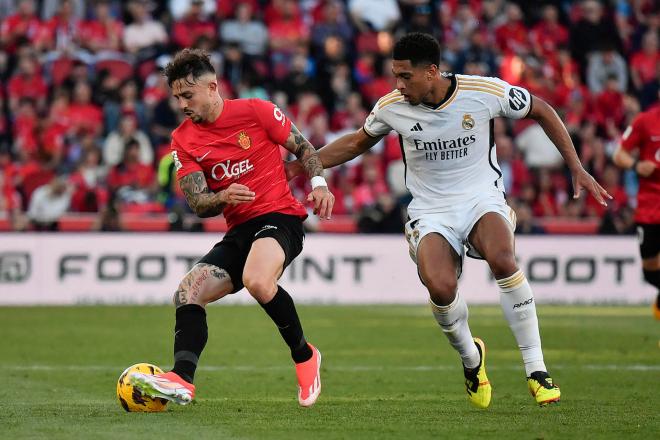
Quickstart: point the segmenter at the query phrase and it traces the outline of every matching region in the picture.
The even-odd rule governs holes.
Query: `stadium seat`
[[[123,81],[134,75],[134,70],[132,65],[126,61],[117,59],[108,59],[99,61],[95,64],[95,68],[97,72],[104,70],[108,70],[111,76],[116,78],[121,81]]]

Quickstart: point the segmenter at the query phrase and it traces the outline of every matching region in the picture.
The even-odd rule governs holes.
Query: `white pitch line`
[[[377,372],[400,371],[436,371],[459,370],[460,366],[450,365],[433,365],[397,366],[339,365],[335,366],[326,366],[328,372]],[[0,365],[0,369],[12,371],[123,371],[126,366],[96,365]],[[615,364],[564,364],[560,365],[551,365],[552,369],[603,371],[624,371],[653,372],[660,371],[660,364],[651,365],[642,364],[619,365]],[[247,366],[243,365],[225,366],[203,365],[198,368],[199,371],[237,371],[241,372],[276,371],[286,371],[291,370],[291,365],[271,366]],[[488,370],[523,370],[522,365],[489,365]]]

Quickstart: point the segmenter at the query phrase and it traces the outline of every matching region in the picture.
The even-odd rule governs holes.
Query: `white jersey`
[[[485,192],[504,191],[501,171],[497,162],[493,134],[493,119],[500,116],[517,119],[525,117],[531,109],[531,95],[526,89],[512,86],[499,78],[462,75],[443,74],[452,81],[447,97],[434,108],[422,104],[414,106],[406,102],[400,92],[396,90],[380,99],[366,120],[364,130],[369,136],[380,137],[394,130],[399,134],[406,170],[406,186],[414,198],[408,208],[410,218],[415,218],[424,214],[450,211],[455,204],[464,203]]]

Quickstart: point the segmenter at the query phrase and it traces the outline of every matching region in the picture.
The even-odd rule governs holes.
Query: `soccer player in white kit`
[[[602,204],[609,195],[581,165],[566,129],[556,112],[545,102],[522,88],[513,86],[497,78],[439,73],[440,45],[431,35],[413,32],[401,38],[393,49],[393,69],[397,88],[378,101],[361,130],[342,136],[318,151],[325,169],[344,163],[365,152],[393,129],[399,134],[406,168],[405,183],[413,197],[408,207],[409,220],[405,226],[405,235],[421,280],[428,290],[433,315],[462,360],[469,401],[479,408],[488,408],[491,398],[491,387],[485,370],[485,347],[483,341],[472,336],[468,323],[468,306],[456,289],[464,255],[486,259],[499,287],[501,306],[522,354],[529,389],[539,406],[560,400],[560,390],[549,375],[544,363],[535,305],[531,288],[515,260],[514,245],[515,214],[507,205],[493,137],[493,117],[531,118],[537,121],[562,154],[572,174],[575,198],[585,188]],[[289,177],[300,173],[300,166],[293,162],[288,165]]]

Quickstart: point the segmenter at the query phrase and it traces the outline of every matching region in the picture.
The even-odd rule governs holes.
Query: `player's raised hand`
[[[222,202],[227,204],[234,205],[251,202],[255,200],[255,193],[250,190],[247,186],[237,183],[233,183],[226,189],[220,192],[220,198]]]
[[[581,168],[577,171],[572,173],[572,179],[574,191],[574,195],[573,198],[576,199],[580,197],[580,192],[584,189],[591,193],[594,198],[603,206],[608,206],[604,198],[613,199],[613,197],[599,184],[596,181],[584,168]]]
[[[314,203],[314,214],[317,214],[320,219],[330,219],[335,199],[334,195],[330,192],[327,186],[318,186],[308,195],[307,200]]]
[[[305,170],[301,162],[297,160],[288,161],[284,163],[285,172],[287,181],[291,180],[299,175],[303,174]]]

